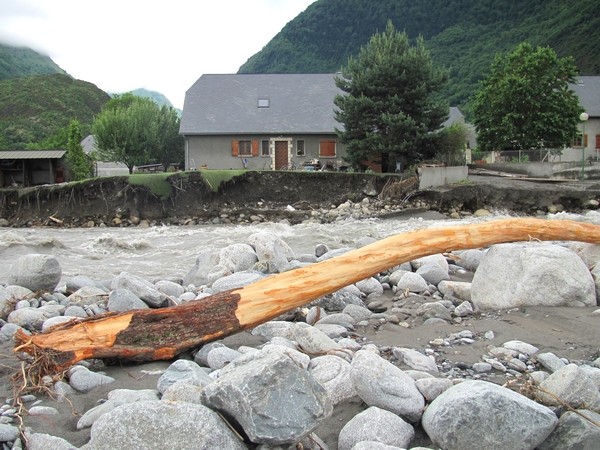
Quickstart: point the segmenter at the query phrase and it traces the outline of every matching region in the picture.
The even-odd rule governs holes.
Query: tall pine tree
[[[345,94],[335,97],[336,119],[345,126],[343,130],[337,130],[339,138],[347,147],[347,161],[355,166],[381,158],[383,169],[399,161],[404,166],[432,156],[435,150],[431,142],[448,114],[448,105],[436,99],[434,95],[447,80],[447,72],[434,66],[429,52],[425,47],[423,38],[418,38],[415,45],[411,45],[406,33],[397,31],[390,20],[385,31],[374,35],[366,46],[362,47],[357,58],[351,57],[335,83]]]
[[[69,124],[66,161],[70,175],[70,179],[73,181],[78,181],[89,178],[93,175],[92,163],[88,156],[84,152],[83,148],[81,144],[82,138],[79,121],[74,120]]]

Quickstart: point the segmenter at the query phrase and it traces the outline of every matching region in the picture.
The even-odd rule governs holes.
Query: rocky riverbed
[[[371,243],[373,238],[363,237],[343,248],[334,249],[315,241],[311,253],[298,254],[275,234],[257,233],[217,251],[201,252],[190,270],[179,278],[148,280],[125,272],[105,280],[78,275],[62,282],[61,265],[53,255],[26,254],[11,266],[8,283],[0,288],[1,338],[3,345],[0,438],[5,448],[56,449],[157,448],[252,448],[359,449],[427,448],[434,449],[503,448],[543,449],[596,448],[600,437],[600,310],[597,306],[600,283],[596,266],[600,258],[599,246],[570,242],[524,242],[430,256],[410,261],[344,288],[260,326],[182,354],[176,360],[138,364],[89,360],[76,365],[61,377],[45,379],[42,386],[14,390],[9,378],[21,370],[21,361],[12,353],[14,331],[40,332],[56,324],[105,313],[199,301],[209,295],[251,283],[266,276],[315,263]]]

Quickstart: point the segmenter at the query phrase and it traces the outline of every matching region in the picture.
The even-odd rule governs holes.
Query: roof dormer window
[[[258,105],[257,103],[258,108],[269,108],[270,104],[269,98],[263,97],[262,98],[258,98]]]

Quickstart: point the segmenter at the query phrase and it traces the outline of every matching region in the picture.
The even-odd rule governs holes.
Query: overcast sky
[[[0,42],[16,45],[23,45],[50,56],[53,61],[75,78],[88,81],[109,92],[124,92],[138,88],[145,88],[163,93],[178,109],[183,107],[185,92],[203,73],[235,73],[247,59],[262,49],[285,25],[316,0],[0,0]]]

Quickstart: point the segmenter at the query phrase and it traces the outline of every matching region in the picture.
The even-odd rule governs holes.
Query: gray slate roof
[[[590,118],[593,117],[600,117],[600,76],[580,76],[578,84],[569,85],[578,96],[581,105],[588,114]]]
[[[0,160],[27,159],[59,159],[63,157],[66,152],[65,150],[21,150],[17,151],[0,151]]]
[[[88,135],[80,143],[83,149],[85,154],[89,154],[93,151],[97,151],[97,146],[93,135]]]
[[[334,118],[334,96],[343,93],[335,85],[334,74],[207,74],[200,77],[186,93],[179,134],[189,135],[246,134],[269,134],[290,133],[303,134],[320,133],[334,133],[336,128],[343,128]],[[258,108],[259,99],[269,100],[269,108]]]
[[[449,110],[449,114],[448,119],[441,125],[444,127],[448,127],[457,122],[462,123],[464,124],[465,122],[464,116],[458,107],[450,107]]]

